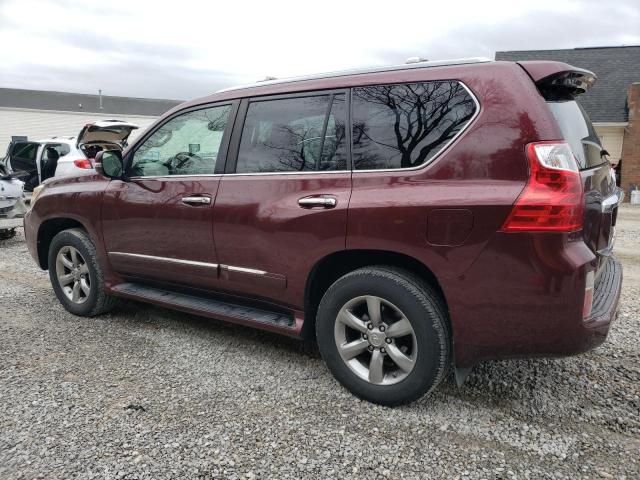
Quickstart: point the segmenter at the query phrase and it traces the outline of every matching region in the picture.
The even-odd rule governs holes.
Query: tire
[[[16,231],[15,227],[10,229],[6,229],[0,230],[0,240],[7,240],[12,238],[16,236]]]
[[[116,305],[116,298],[108,295],[104,291],[104,276],[103,271],[98,262],[95,248],[86,231],[78,228],[61,231],[51,241],[48,254],[48,266],[51,283],[57,297],[66,310],[75,315],[82,316],[95,316],[109,311]],[[77,298],[75,296],[76,282],[79,286]],[[76,251],[77,267],[73,258]],[[64,275],[64,280],[59,279],[59,275]],[[64,256],[63,260],[59,255]]]
[[[448,317],[441,298],[428,284],[407,271],[385,266],[374,266],[355,270],[338,279],[325,293],[319,305],[316,322],[316,334],[321,355],[335,378],[353,394],[370,402],[387,406],[395,406],[412,402],[433,390],[442,380],[450,364],[451,341],[448,329]],[[380,312],[380,318],[370,318],[369,309]]]

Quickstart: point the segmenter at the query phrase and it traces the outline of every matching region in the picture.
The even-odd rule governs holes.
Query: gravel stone
[[[568,479],[583,478],[640,479],[640,208],[624,204],[619,214],[616,254],[623,263],[625,276],[620,314],[606,343],[594,351],[571,358],[489,362],[477,366],[462,389],[449,377],[431,396],[404,407],[392,409],[361,402],[339,386],[324,366],[316,348],[284,337],[132,302],[104,316],[83,319],[67,313],[54,297],[47,275],[29,257],[22,233],[0,244],[0,479],[273,479],[327,478]]]

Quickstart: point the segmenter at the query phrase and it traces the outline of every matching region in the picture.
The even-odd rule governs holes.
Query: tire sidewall
[[[392,271],[377,268],[353,272],[340,279],[330,287],[321,301],[317,317],[316,330],[320,351],[326,363],[338,381],[358,396],[373,402],[391,406],[409,402],[423,395],[437,385],[441,378],[443,369],[448,359],[448,342],[441,312],[438,303],[434,301],[407,278]],[[339,354],[334,335],[335,324],[339,310],[350,300],[361,295],[373,295],[385,299],[400,309],[410,322],[415,332],[418,348],[415,366],[409,375],[400,382],[390,385],[374,385],[360,378],[348,367]]]
[[[95,250],[87,237],[81,232],[70,230],[66,230],[56,235],[49,246],[48,263],[49,274],[52,286],[56,295],[59,300],[68,311],[76,315],[84,316],[91,315],[96,305],[98,300],[100,281],[95,265],[96,259]],[[88,268],[90,283],[90,293],[86,301],[81,304],[77,304],[68,299],[64,293],[58,281],[56,269],[56,258],[60,250],[66,246],[71,246],[77,249],[83,257]]]

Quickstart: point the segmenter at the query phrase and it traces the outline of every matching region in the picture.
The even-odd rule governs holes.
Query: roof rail
[[[422,68],[428,68],[442,66],[451,66],[468,64],[492,62],[491,59],[484,57],[471,57],[458,59],[427,61],[421,61],[398,65],[371,67],[329,72],[309,75],[271,80],[262,81],[254,83],[230,87],[216,91],[215,93],[219,93],[256,87],[286,83],[290,83],[309,80],[314,80],[335,77],[357,75],[382,72]]]

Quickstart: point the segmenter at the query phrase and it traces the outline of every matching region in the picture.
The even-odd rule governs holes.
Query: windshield
[[[569,143],[576,159],[581,170],[592,168],[600,165],[607,161],[606,157],[601,153],[604,151],[599,139],[588,117],[580,105],[574,100],[566,101],[547,102],[547,103],[559,125],[565,140]]]

